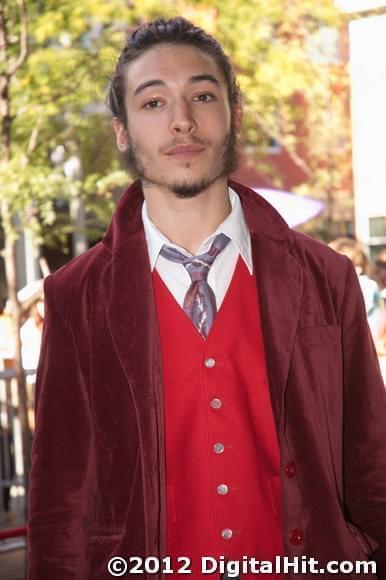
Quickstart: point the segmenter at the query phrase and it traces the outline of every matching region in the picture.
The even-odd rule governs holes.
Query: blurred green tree
[[[16,240],[25,229],[32,230],[37,248],[48,234],[62,240],[68,230],[59,220],[60,227],[54,228],[57,219],[56,200],[83,198],[87,210],[92,207],[93,215],[106,217],[112,206],[112,188],[127,180],[127,176],[119,168],[119,162],[113,155],[112,141],[109,136],[109,128],[101,106],[109,72],[113,68],[116,54],[130,21],[130,13],[124,0],[111,0],[107,3],[101,0],[66,0],[59,2],[47,0],[0,0],[0,135],[1,149],[0,160],[1,222],[4,233],[4,259],[8,294],[14,326],[15,370],[18,383],[19,415],[22,429],[24,469],[27,493],[31,440],[27,414],[27,395],[21,355],[20,329],[26,313],[16,294],[19,286],[16,263]],[[76,159],[83,172],[66,172],[65,161]],[[63,159],[58,163],[57,151],[64,150]]]

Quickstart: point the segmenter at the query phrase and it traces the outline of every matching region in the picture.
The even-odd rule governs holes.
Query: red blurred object
[[[27,534],[27,528],[28,527],[24,526],[22,527],[0,530],[0,541],[15,537],[19,537],[26,536]]]

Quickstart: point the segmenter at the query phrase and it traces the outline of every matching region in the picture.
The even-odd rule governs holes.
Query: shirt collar
[[[203,253],[208,250],[214,237],[219,233],[223,233],[227,235],[235,245],[238,251],[245,263],[251,275],[253,274],[252,255],[251,249],[250,234],[244,216],[239,197],[233,189],[228,187],[229,200],[231,205],[231,212],[223,222],[218,227],[215,232],[202,242],[197,252],[197,255]],[[146,202],[145,200],[142,207],[142,217],[146,238],[151,269],[153,271],[161,249],[164,244],[175,248],[189,256],[191,255],[184,249],[170,241],[156,226],[150,219],[148,214]]]

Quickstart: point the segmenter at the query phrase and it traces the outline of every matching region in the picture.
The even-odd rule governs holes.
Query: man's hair
[[[176,17],[169,20],[159,19],[142,25],[134,31],[127,41],[119,57],[113,77],[111,78],[107,102],[113,116],[118,118],[126,127],[125,95],[126,83],[125,72],[128,65],[147,51],[155,46],[162,44],[187,45],[196,47],[213,58],[226,81],[229,101],[231,107],[238,103],[240,98],[240,93],[231,64],[218,41],[212,36],[182,17]]]

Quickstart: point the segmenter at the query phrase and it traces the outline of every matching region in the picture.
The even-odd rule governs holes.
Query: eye
[[[162,103],[161,102],[161,101],[157,99],[153,99],[151,100],[146,102],[143,106],[144,109],[155,109],[160,107]]]
[[[198,95],[193,98],[193,101],[198,102],[202,102],[206,103],[215,100],[215,96],[213,94],[209,93],[203,93]]]

